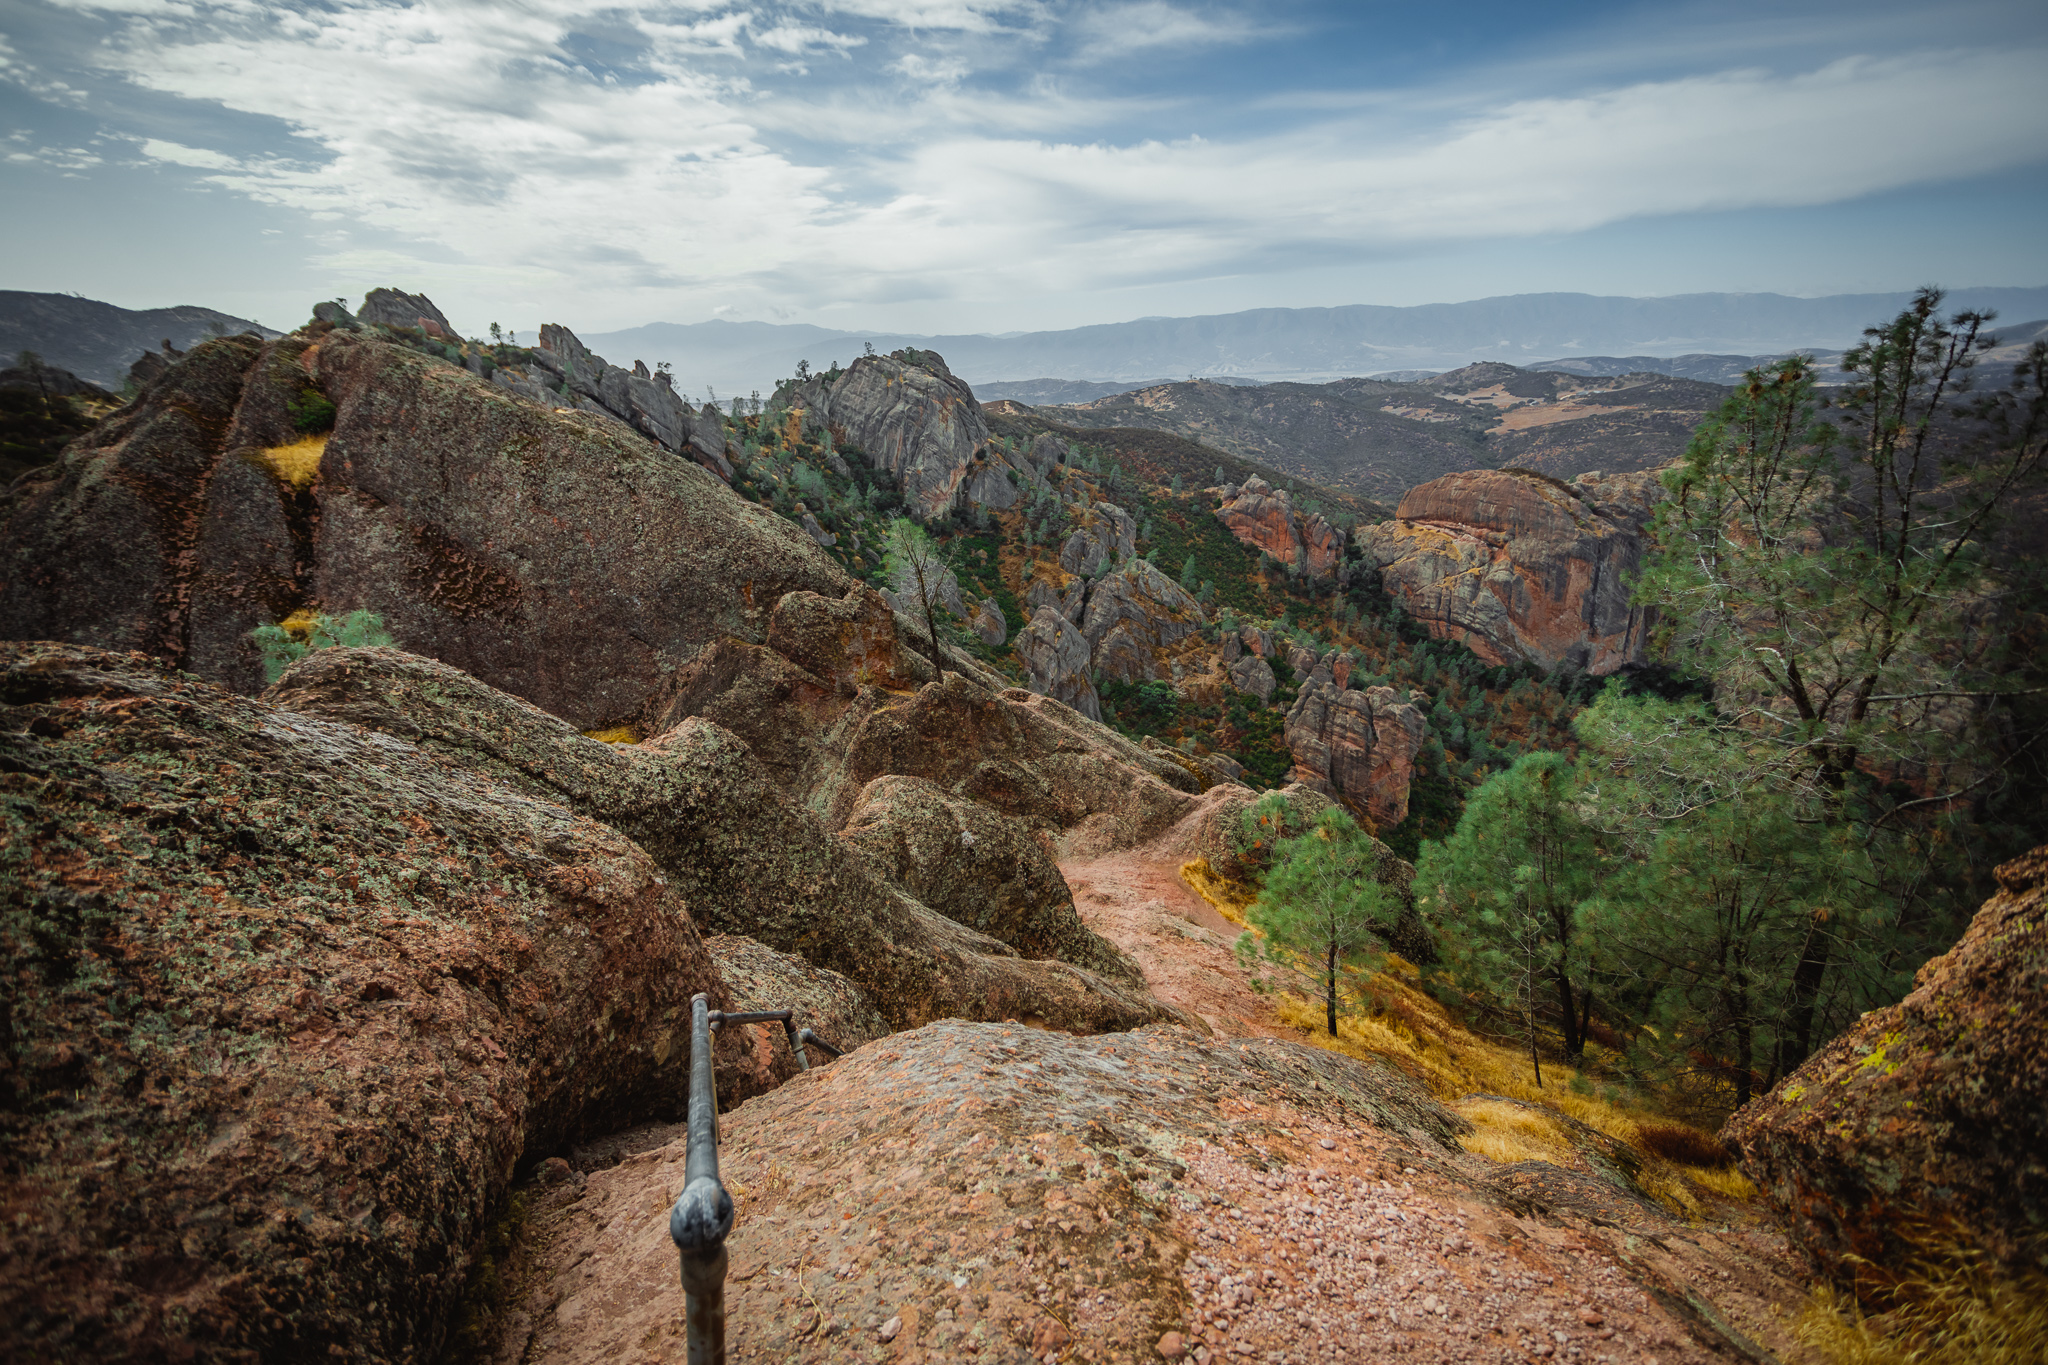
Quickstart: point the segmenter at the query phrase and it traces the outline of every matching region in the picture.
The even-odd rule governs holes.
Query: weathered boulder
[[[1563,665],[1600,676],[1642,659],[1648,621],[1644,610],[1631,602],[1656,476],[1650,472],[1568,484],[1533,471],[1506,469],[1454,473],[1412,489],[1401,499],[1395,521],[1360,528],[1361,546],[1379,566],[1387,589],[1438,638],[1460,640],[1492,665],[1523,659],[1547,668]]]
[[[1017,637],[1013,648],[1026,669],[1028,690],[1060,701],[1093,720],[1101,720],[1100,701],[1090,674],[1091,644],[1080,628],[1051,605],[1039,605],[1030,624]]]
[[[1093,577],[1109,562],[1125,563],[1136,556],[1137,524],[1134,518],[1113,503],[1097,502],[1074,511],[1080,524],[1062,546],[1059,563],[1066,573]]]
[[[1387,686],[1348,691],[1335,682],[1329,669],[1318,664],[1304,680],[1286,719],[1284,737],[1295,762],[1289,778],[1338,798],[1354,811],[1367,814],[1377,827],[1389,828],[1406,818],[1415,758],[1424,743],[1426,724],[1421,710]]]
[[[355,318],[359,323],[413,329],[442,340],[459,340],[459,335],[438,307],[428,298],[387,287],[370,290]]]
[[[1897,1005],[1869,1012],[1765,1095],[1739,1110],[1722,1132],[1740,1151],[1743,1168],[1789,1220],[1794,1236],[1827,1272],[1850,1279],[1847,1257],[1860,1257],[1881,1271],[1903,1266],[1909,1254],[1947,1238],[2011,1266],[2037,1269],[2048,1252],[2048,1152],[2041,1139],[2048,1126],[2048,845],[1995,869],[2001,891],[1982,906],[1956,947],[1920,968],[1913,991]]]
[[[1228,670],[1232,685],[1241,691],[1257,696],[1262,703],[1269,703],[1277,687],[1277,678],[1267,661],[1256,654],[1246,654],[1236,660]]]
[[[1254,475],[1242,484],[1222,488],[1222,503],[1214,513],[1240,542],[1267,552],[1284,567],[1300,566],[1313,578],[1333,578],[1344,559],[1344,533],[1319,514],[1296,509],[1289,494]]]
[[[969,623],[971,627],[983,642],[993,647],[1004,645],[1008,637],[1008,625],[1000,605],[992,598],[984,598],[976,609]]]
[[[697,990],[727,1000],[680,888],[622,833],[387,734],[227,693],[147,658],[52,643],[0,643],[0,864],[8,1065],[0,1075],[0,1197],[14,1213],[0,1227],[0,1354],[10,1359],[433,1360],[446,1338],[474,1251],[517,1169],[586,1136],[678,1112],[686,1083],[688,998]],[[769,1087],[790,1068],[721,1039],[721,1088],[736,1099]]]
[[[872,466],[890,475],[901,489],[909,512],[923,521],[942,516],[956,507],[974,455],[988,445],[989,429],[970,388],[949,370],[935,352],[907,350],[884,356],[865,356],[855,360],[832,386],[829,401],[830,422],[842,432],[845,443],[862,451]]]
[[[610,745],[586,738],[544,713],[442,665],[390,649],[319,650],[292,666],[268,696],[298,711],[336,717],[391,734],[604,822],[630,836],[655,859],[707,930],[747,936],[846,976],[897,1027],[941,1017],[1031,1017],[1055,1027],[1084,1031],[1126,1027],[1172,1014],[1138,987],[1110,982],[1060,961],[1023,959],[1008,945],[947,918],[886,883],[775,783],[767,768],[737,736],[697,716],[641,745]]]
[[[605,419],[541,409],[451,365],[369,336],[335,330],[318,339],[233,337],[197,346],[123,410],[10,490],[0,514],[0,637],[56,639],[151,653],[240,691],[261,686],[261,663],[247,632],[303,608],[376,611],[404,647],[448,662],[588,729],[642,721],[662,704],[668,679],[718,638],[760,641],[772,606],[791,590],[843,598],[853,581],[795,525],[743,500],[700,467]],[[313,468],[296,475],[268,453],[298,439],[289,408],[309,388],[335,403],[339,413]]]
[[[1129,960],[1082,923],[1047,839],[980,802],[950,794],[925,779],[887,774],[868,783],[839,837],[860,853],[877,873],[946,917],[1003,941],[1030,958],[1054,958],[1142,985],[1142,976]]]
[[[1102,677],[1123,681],[1141,681],[1162,677],[1161,651],[1191,637],[1206,626],[1207,616],[1197,599],[1147,560],[1134,558],[1093,584],[1079,625],[1090,644],[1092,664]]]

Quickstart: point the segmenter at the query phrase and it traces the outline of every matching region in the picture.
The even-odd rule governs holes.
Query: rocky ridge
[[[1241,541],[1266,553],[1283,566],[1294,566],[1316,579],[1336,577],[1344,562],[1345,535],[1318,513],[1296,510],[1288,493],[1255,476],[1239,485],[1227,485],[1217,491],[1222,501],[1215,514]]]

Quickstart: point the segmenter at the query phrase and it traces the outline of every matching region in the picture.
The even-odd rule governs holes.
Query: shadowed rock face
[[[0,634],[144,650],[240,691],[261,686],[260,662],[247,632],[308,605],[336,614],[363,607],[381,614],[398,642],[521,696],[585,729],[642,721],[663,704],[670,676],[718,639],[761,640],[773,605],[791,590],[842,598],[853,583],[798,527],[741,499],[691,460],[661,449],[606,418],[543,410],[451,365],[369,337],[337,330],[318,340],[230,338],[196,347],[132,404],[10,492],[0,545]],[[295,440],[288,405],[310,386],[336,404],[339,415],[310,484],[295,488],[264,462],[263,450]]]
[[[1400,501],[1395,522],[1360,528],[1361,545],[1381,569],[1385,585],[1436,637],[1459,640],[1493,665],[1522,659],[1546,668],[1563,664],[1600,676],[1642,659],[1647,623],[1644,611],[1629,602],[1642,555],[1642,534],[1658,490],[1655,473],[1625,474],[1567,484],[1530,471],[1510,470],[1453,473],[1413,489]]]
[[[864,452],[871,464],[895,478],[913,515],[924,521],[944,515],[955,507],[975,455],[989,444],[989,431],[978,403],[966,383],[953,376],[937,354],[923,351],[917,361],[895,356],[865,356],[855,360],[830,389],[830,422],[842,431],[846,443]]]
[[[66,645],[0,644],[0,865],[9,889],[0,918],[10,968],[3,1001],[11,1065],[0,1077],[4,1204],[38,1212],[0,1230],[0,1354],[10,1359],[346,1359],[432,1360],[445,1339],[473,1248],[518,1167],[585,1137],[678,1111],[686,1080],[689,996],[727,997],[682,892],[647,853],[617,831],[390,735],[223,692],[154,661]],[[791,1068],[721,1038],[721,1088],[735,1098],[767,1089]]]
[[[1389,686],[1350,691],[1334,680],[1331,668],[1319,663],[1309,673],[1286,720],[1284,736],[1295,761],[1291,779],[1336,797],[1355,811],[1364,811],[1380,827],[1391,827],[1406,817],[1415,759],[1424,742],[1425,724],[1422,712]]]
[[[1956,948],[1920,968],[1914,990],[1897,1005],[1871,1012],[1778,1085],[1732,1117],[1722,1136],[1740,1149],[1743,1167],[1788,1218],[1796,1240],[1831,1274],[1848,1277],[1848,1255],[1894,1269],[1911,1248],[1943,1235],[2014,1265],[2035,1265],[2048,1246],[2048,1164],[2041,1138],[2048,1125],[2048,855],[2047,845],[1996,869],[2002,891],[1984,904]]]
[[[458,334],[438,307],[428,298],[389,288],[377,288],[368,293],[355,319],[361,323],[415,329],[446,340],[458,339]],[[346,317],[345,310],[338,310]]]
[[[1214,514],[1241,542],[1267,552],[1284,567],[1301,563],[1312,578],[1333,577],[1343,560],[1344,534],[1320,515],[1296,510],[1288,493],[1255,476],[1240,485],[1223,489],[1224,501]]]

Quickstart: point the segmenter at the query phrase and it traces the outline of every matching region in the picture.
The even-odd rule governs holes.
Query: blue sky
[[[715,316],[933,332],[1021,330],[1274,305],[1409,304],[1548,290],[1647,295],[1730,289],[1809,294],[2048,282],[2048,5],[1203,4],[1169,0],[817,0],[813,3],[411,0],[0,0],[0,287],[69,291],[137,307],[193,301],[290,327],[315,300],[390,283],[431,294],[466,331],[558,321],[589,331]]]

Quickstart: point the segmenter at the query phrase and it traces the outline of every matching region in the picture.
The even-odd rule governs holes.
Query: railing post
[[[686,1296],[686,1332],[688,1365],[724,1365],[726,1240],[734,1219],[734,1206],[719,1177],[717,1147],[718,1123],[708,998],[700,993],[692,998],[692,1043],[685,1186],[670,1213],[670,1233],[680,1255],[680,1277]]]

